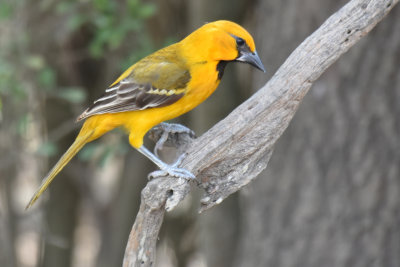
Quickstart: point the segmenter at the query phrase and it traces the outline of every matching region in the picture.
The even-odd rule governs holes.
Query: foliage
[[[67,26],[70,31],[74,31],[78,29],[83,25],[92,25],[95,29],[94,36],[89,48],[90,54],[94,57],[101,57],[107,48],[113,50],[120,48],[131,34],[140,34],[140,38],[138,38],[139,49],[149,47],[148,38],[143,33],[144,24],[145,20],[154,14],[156,10],[156,5],[149,3],[143,3],[139,0],[126,0],[125,6],[117,5],[117,2],[105,0],[96,0],[87,2],[65,1],[60,2],[56,7],[56,11],[60,14],[68,14]],[[80,12],[83,8],[87,12]],[[147,42],[142,42],[143,38]]]
[[[30,30],[24,23],[29,23],[29,18],[21,21],[17,18],[23,16],[24,12],[31,9],[33,2],[26,0],[0,2],[0,32],[3,37],[0,44],[0,123],[2,119],[2,113],[5,103],[18,109],[20,113],[15,113],[14,129],[8,129],[24,135],[24,129],[28,129],[27,124],[33,123],[29,114],[32,110],[25,103],[31,96],[39,99],[49,97],[61,99],[69,102],[71,106],[82,104],[86,99],[86,92],[80,87],[65,87],[58,84],[59,74],[54,62],[48,62],[46,56],[31,49],[33,43],[37,42],[35,32]],[[87,56],[97,59],[102,58],[107,58],[112,51],[128,51],[128,55],[119,60],[121,70],[153,50],[152,42],[144,30],[145,20],[155,14],[156,10],[155,4],[145,3],[140,0],[110,1],[106,0],[81,1],[71,0],[46,0],[35,4],[35,16],[40,17],[49,14],[60,19],[60,25],[64,25],[60,33],[65,36],[70,36],[84,27],[89,27],[92,33],[87,49]],[[38,146],[37,154],[49,156],[57,152],[56,140],[50,140]],[[48,32],[49,38],[56,33]],[[141,38],[133,38],[138,35]]]

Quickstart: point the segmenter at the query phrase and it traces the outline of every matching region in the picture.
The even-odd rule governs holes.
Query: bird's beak
[[[264,72],[265,73],[266,71],[256,51],[252,52],[248,51],[244,52],[241,52],[239,56],[239,57],[236,58],[236,61],[238,61],[250,64],[251,65]]]

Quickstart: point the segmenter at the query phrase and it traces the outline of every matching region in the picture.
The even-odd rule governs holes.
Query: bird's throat
[[[218,80],[221,80],[224,73],[224,72],[226,65],[231,61],[227,61],[221,60],[217,65],[216,69],[218,72]]]

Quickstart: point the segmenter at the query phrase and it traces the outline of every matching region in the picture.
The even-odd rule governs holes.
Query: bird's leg
[[[154,147],[154,153],[158,158],[159,156],[158,151],[161,151],[165,143],[168,139],[169,135],[169,132],[167,131],[162,131],[161,137],[159,138]]]
[[[160,123],[160,124],[152,128],[149,133],[149,137],[156,142],[154,149],[154,154],[158,157],[158,153],[165,145],[179,147],[188,143],[190,138],[191,139],[195,137],[195,133],[191,130],[183,125],[172,123]]]
[[[160,168],[162,170],[155,171],[149,174],[150,179],[151,178],[155,178],[157,177],[170,175],[175,177],[182,178],[189,180],[195,179],[195,177],[192,173],[185,169],[177,167],[181,162],[186,154],[181,155],[175,163],[171,165],[169,165],[161,160],[155,155],[142,145],[138,150],[140,152],[148,158]]]

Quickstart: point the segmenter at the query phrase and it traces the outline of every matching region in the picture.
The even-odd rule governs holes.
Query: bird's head
[[[229,62],[235,61],[247,63],[264,72],[266,71],[256,51],[254,40],[250,34],[241,26],[233,22],[224,20],[221,20],[205,24],[183,40],[182,41],[189,50],[188,53],[197,58],[197,60],[206,60]]]

